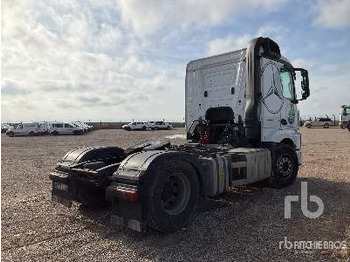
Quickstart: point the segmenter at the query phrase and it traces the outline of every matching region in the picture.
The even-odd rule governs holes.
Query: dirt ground
[[[75,147],[95,145],[112,145],[127,147],[141,140],[164,137],[168,135],[181,134],[184,130],[129,132],[121,130],[100,130],[81,136],[9,137],[2,134],[1,198],[2,228],[2,261],[182,261],[349,261],[350,227],[350,134],[347,130],[333,129],[309,129],[301,128],[302,136],[303,165],[294,184],[284,189],[275,189],[267,187],[253,186],[235,188],[219,197],[205,201],[198,209],[193,219],[186,228],[175,233],[166,235],[152,231],[141,234],[109,224],[108,210],[92,211],[81,208],[76,204],[70,209],[54,204],[50,201],[51,184],[48,175],[58,161],[66,152]],[[284,198],[288,195],[300,195],[301,181],[308,181],[308,194],[318,196],[324,202],[324,212],[319,218],[311,219],[304,216],[300,209],[300,203],[292,204],[292,219],[284,219]],[[312,249],[308,250],[288,249],[283,241],[347,241],[347,249],[319,250]],[[318,208],[309,203],[310,211]],[[180,144],[182,139],[178,138],[172,141]]]

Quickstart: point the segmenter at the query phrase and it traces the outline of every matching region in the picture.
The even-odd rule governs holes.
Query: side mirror
[[[301,72],[301,76],[302,80],[301,81],[302,95],[302,99],[298,99],[301,100],[306,100],[310,95],[309,82],[308,71],[302,68],[294,68],[294,71],[299,71]]]

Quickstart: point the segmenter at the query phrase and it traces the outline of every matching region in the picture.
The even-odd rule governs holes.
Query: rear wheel
[[[188,221],[193,214],[197,205],[199,198],[199,183],[196,171],[193,168],[189,163],[182,161],[172,161],[158,168],[150,190],[150,195],[148,203],[149,217],[150,227],[163,232],[173,232],[182,228]]]
[[[325,125],[324,123],[324,128],[329,128],[329,124],[327,122]]]
[[[78,130],[74,130],[73,133],[73,135],[79,135],[83,133],[83,132]]]
[[[307,124],[306,126],[307,128],[311,128],[313,126],[311,124]]]
[[[58,131],[54,131],[50,134],[57,135],[59,134]]]
[[[14,132],[10,132],[7,134],[11,137],[14,137]]]
[[[272,150],[273,162],[273,175],[270,181],[270,185],[274,187],[279,188],[285,187],[293,183],[296,178],[298,171],[298,159],[294,149],[290,146],[281,144],[276,149]]]
[[[32,130],[30,133],[29,131],[29,136],[34,136],[35,134]]]
[[[144,132],[146,130],[146,126],[143,126],[142,129]]]

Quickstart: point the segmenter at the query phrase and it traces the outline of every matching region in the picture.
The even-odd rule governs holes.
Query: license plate
[[[71,207],[72,201],[69,199],[64,198],[55,194],[52,194],[52,201],[57,203],[62,204],[67,207]]]
[[[68,192],[68,185],[66,184],[61,183],[57,182],[54,182],[53,185],[54,189],[66,192]]]

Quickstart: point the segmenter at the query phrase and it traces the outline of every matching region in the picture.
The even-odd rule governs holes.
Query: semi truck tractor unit
[[[348,124],[350,123],[350,105],[343,105],[341,106],[342,110],[340,116],[339,126],[342,128],[349,128]]]
[[[66,154],[50,175],[52,182],[52,200],[70,207],[73,200],[91,208],[101,208],[107,206],[111,209],[111,224],[122,225],[141,232],[148,227],[164,232],[171,232],[180,229],[190,220],[201,198],[216,196],[233,186],[246,185],[265,180],[272,186],[278,188],[290,185],[296,178],[301,162],[301,138],[298,128],[297,103],[309,96],[309,83],[307,70],[293,67],[289,61],[281,55],[278,44],[268,38],[260,37],[251,40],[245,49],[192,61],[187,65],[185,87],[185,105],[186,129],[188,142],[182,145],[175,146],[164,140],[143,142],[127,149],[116,147],[91,147],[74,149]],[[301,97],[297,99],[294,82],[297,73],[301,75]]]

